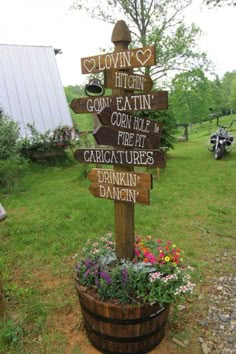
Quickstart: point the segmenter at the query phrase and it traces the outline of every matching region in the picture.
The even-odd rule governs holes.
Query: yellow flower
[[[176,248],[176,244],[172,244],[172,248]]]
[[[170,261],[170,257],[168,256],[167,256],[164,258],[166,262],[169,262]]]

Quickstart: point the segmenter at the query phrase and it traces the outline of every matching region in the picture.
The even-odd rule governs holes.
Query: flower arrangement
[[[65,125],[60,125],[56,128],[52,130],[48,130],[44,133],[40,133],[36,128],[34,124],[29,124],[28,122],[27,127],[30,132],[28,136],[22,139],[20,143],[21,145],[21,152],[24,156],[29,157],[32,151],[47,151],[55,149],[64,149],[68,147],[73,147],[79,140],[79,135],[76,126],[72,127]]]
[[[112,240],[112,235],[108,234],[97,242],[93,243],[89,240],[81,251],[85,255],[82,259],[79,255],[76,267],[76,281],[81,285],[85,287],[87,291],[103,301],[109,301],[115,304],[141,304],[159,302],[161,305],[171,303],[178,297],[192,292],[194,285],[191,281],[190,273],[194,268],[184,266],[182,257],[183,251],[170,241],[164,242],[161,240],[155,240],[152,236],[142,237],[136,236],[134,247],[134,256],[132,260],[122,259],[117,259],[115,252],[115,244]]]

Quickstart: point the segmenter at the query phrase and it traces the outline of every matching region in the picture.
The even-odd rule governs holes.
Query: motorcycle
[[[221,159],[225,153],[225,152],[229,152],[232,150],[234,137],[228,133],[225,129],[231,127],[233,120],[230,125],[230,126],[226,127],[220,126],[218,124],[218,119],[217,121],[217,125],[219,128],[215,133],[211,134],[210,138],[208,142],[208,150],[214,153],[215,160],[216,159]]]

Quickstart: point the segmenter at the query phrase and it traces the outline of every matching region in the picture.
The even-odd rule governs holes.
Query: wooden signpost
[[[160,137],[161,133],[162,123],[151,119],[146,117],[135,116],[127,112],[123,112],[111,110],[108,106],[101,111],[97,115],[99,120],[102,125],[109,126],[115,129],[126,129],[131,130],[138,133],[149,134],[153,134]]]
[[[106,169],[92,169],[88,175],[89,181],[96,182],[92,184],[89,189],[92,194],[96,197],[116,200],[124,202],[138,203],[143,204],[150,205],[150,195],[149,191],[152,187],[152,175],[148,173],[125,172]]]
[[[82,74],[89,74],[101,71],[105,71],[105,87],[112,88],[112,96],[81,98],[73,99],[69,107],[76,113],[96,113],[99,120],[102,125],[97,127],[93,134],[98,145],[112,145],[115,149],[104,148],[78,149],[74,155],[78,162],[93,164],[114,165],[114,169],[93,169],[89,172],[88,177],[92,183],[89,188],[90,192],[96,197],[114,200],[115,222],[115,232],[116,254],[117,258],[126,258],[132,259],[134,254],[134,204],[139,203],[148,205],[150,201],[150,190],[152,186],[152,178],[150,173],[139,173],[134,171],[134,166],[157,167],[165,167],[165,152],[158,148],[160,143],[162,124],[145,117],[135,116],[133,112],[144,110],[163,110],[168,108],[168,96],[166,91],[150,92],[153,83],[150,77],[145,75],[134,74],[132,69],[156,64],[156,51],[154,46],[128,50],[128,46],[131,41],[130,31],[124,21],[117,21],[112,34],[112,41],[115,46],[114,52],[81,59]],[[144,91],[144,93],[133,93],[133,91]]]
[[[88,178],[91,182],[98,183],[113,185],[123,186],[133,188],[139,188],[152,189],[153,185],[152,179],[152,175],[149,173],[144,173],[120,171],[116,171],[109,169],[101,169],[93,168],[88,174]]]
[[[89,149],[77,149],[74,154],[77,161],[83,163],[96,164],[100,164],[132,167],[130,166],[143,167],[147,167],[151,168],[158,167],[163,168],[166,166],[165,151],[161,150],[140,150],[126,149],[128,150],[120,149],[115,150],[109,149],[98,149],[93,148]]]
[[[144,189],[138,189],[123,187],[116,186],[112,185],[106,185],[93,183],[89,188],[90,192],[96,197],[115,200],[116,201],[124,202],[137,203],[149,205],[150,204],[149,191],[150,190]]]
[[[121,88],[126,90],[135,91],[139,91],[150,92],[153,86],[153,82],[150,76],[148,75],[133,74],[129,74],[123,71],[113,70],[106,70],[104,76],[104,86],[107,88],[115,89],[116,88]]]
[[[118,130],[110,127],[105,126],[101,126],[96,129],[93,133],[95,139],[98,145],[108,145],[122,147],[132,148],[136,148],[153,149],[158,148],[160,141],[160,137],[153,134],[136,133],[131,130],[123,129]]]
[[[139,49],[125,50],[125,49],[106,54],[99,55],[85,58],[81,58],[82,74],[89,74],[111,69],[118,69],[137,68],[147,66],[155,65],[156,61],[156,53],[155,46],[147,46],[149,47],[137,48]]]
[[[95,113],[100,112],[103,108],[108,107],[114,110],[121,111],[129,111],[152,110],[166,110],[168,107],[168,96],[166,91],[161,91],[157,92],[154,92],[142,94],[132,94],[112,96],[93,97],[85,98],[79,98],[73,99],[70,105],[71,109],[76,113]]]

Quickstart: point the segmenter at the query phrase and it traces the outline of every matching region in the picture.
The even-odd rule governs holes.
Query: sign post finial
[[[129,29],[125,21],[121,20],[119,20],[115,25],[115,26],[112,33],[112,39],[111,37],[112,42],[116,45],[122,42],[122,47],[124,50],[126,46],[128,48],[128,46],[132,39],[131,38],[130,30]]]

